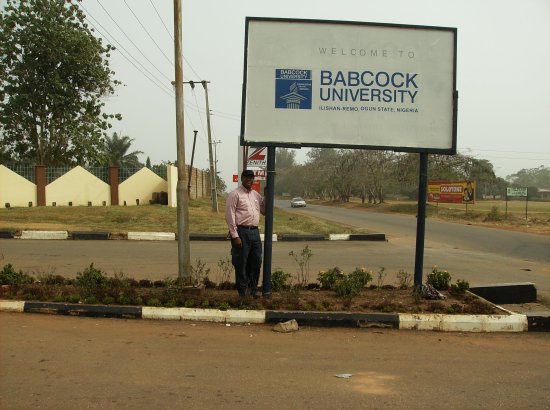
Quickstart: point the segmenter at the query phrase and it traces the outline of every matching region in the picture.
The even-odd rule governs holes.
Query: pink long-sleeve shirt
[[[263,197],[253,189],[249,191],[241,185],[229,194],[226,201],[226,209],[225,216],[229,231],[232,238],[238,238],[237,225],[258,226],[260,219],[260,214],[265,214],[265,202]]]

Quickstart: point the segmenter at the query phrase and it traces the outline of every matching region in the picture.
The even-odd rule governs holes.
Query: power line
[[[206,133],[203,122],[201,113],[199,110],[199,117],[200,123],[204,133],[206,134]],[[195,100],[196,106],[199,107],[195,91],[194,92],[194,88],[192,88],[192,92]]]
[[[131,8],[128,4],[126,0],[123,1],[132,14],[136,19],[145,32],[153,42],[157,48],[166,59],[169,63],[169,64],[173,66],[174,65],[170,58],[166,56],[166,55],[151,35]]]
[[[88,10],[83,5],[79,4],[86,12],[105,32],[109,34],[108,36],[103,33],[87,18],[88,22],[98,31],[98,33],[111,42],[115,42],[119,47],[148,73],[154,78],[152,79],[124,54],[119,50],[121,56],[134,66],[137,70],[162,91],[173,99],[173,89],[170,88],[170,94],[163,88],[161,88],[157,82],[164,87],[168,88],[163,81],[158,78],[137,59],[100,23],[98,19],[94,18]],[[199,106],[195,92],[193,90],[193,95],[195,100],[195,104],[184,102],[184,113],[192,127],[196,128],[187,110],[188,109],[192,110],[198,113],[200,122],[205,135],[206,133],[202,117],[204,110]],[[132,44],[145,59],[165,78],[170,81],[170,79],[156,67],[114,19],[106,8],[101,4],[100,0],[97,1],[100,6],[121,32]],[[168,61],[172,63],[162,51],[138,18],[125,0],[123,0],[143,29],[148,35]],[[173,38],[154,5],[151,3],[155,10],[165,29],[172,39]],[[184,59],[188,64],[192,71],[196,74],[196,72],[185,58]],[[200,138],[205,139],[201,134]]]
[[[125,51],[129,56],[133,58],[136,62],[138,64],[153,77],[153,79],[146,74],[132,61],[125,55],[122,51],[118,50],[121,56],[124,58],[131,64],[143,75],[150,81],[158,88],[169,96],[174,97],[162,86],[158,84],[165,84],[159,79],[144,66],[130,53],[111,35],[111,39],[105,34],[101,32],[93,22],[88,19],[88,16],[94,20],[99,26],[108,33],[104,26],[96,19],[81,5],[87,14],[86,19],[99,34],[104,37],[107,41],[117,43],[121,49]]]
[[[122,33],[132,44],[145,59],[164,77],[170,82],[172,80],[168,77],[153,64],[149,59],[134,42],[126,33],[120,26],[107,10],[105,8],[102,4],[100,0],[97,0],[98,3],[105,12],[118,28]]]
[[[169,30],[154,4],[151,0],[149,0],[157,15],[165,29],[165,30],[171,39],[173,42],[174,38],[172,34]],[[186,57],[182,53],[183,60],[195,75],[196,77],[201,78],[201,77],[193,67]]]
[[[152,0],[149,0],[150,3],[155,11],[166,31],[170,37],[173,42],[174,40],[174,38],[164,22],[158,11],[155,6]]]

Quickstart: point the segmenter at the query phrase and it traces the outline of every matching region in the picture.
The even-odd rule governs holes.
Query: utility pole
[[[221,140],[217,140],[219,141],[213,141],[212,143],[214,146],[214,170],[216,177],[217,175],[217,144],[221,144]],[[217,191],[217,177],[216,179],[216,185],[215,183],[216,193]]]
[[[210,168],[212,200],[212,208],[213,212],[218,212],[218,206],[216,184],[216,176],[214,173],[214,169],[212,145],[210,115],[207,84],[209,82],[204,80],[201,82],[205,90],[206,107],[207,121],[208,143],[209,149],[209,156]]]
[[[194,136],[192,152],[191,161],[189,166],[188,177],[188,194],[190,197],[191,193],[192,173],[194,158],[195,148],[196,144],[196,140],[198,131],[194,129]]]
[[[218,212],[217,190],[216,183],[216,176],[214,168],[214,163],[212,149],[211,128],[210,115],[207,84],[210,82],[202,79],[200,82],[205,90],[206,109],[207,119],[208,146],[209,152],[210,184],[211,188],[212,208],[213,212]],[[183,84],[189,84],[193,90],[195,85],[198,81],[188,81]]]
[[[182,51],[182,31],[181,0],[174,0],[174,41],[175,63],[175,84],[176,106],[176,126],[177,148],[177,163],[178,177],[176,190],[177,198],[177,225],[178,247],[178,278],[185,283],[190,282],[190,271],[191,267],[190,258],[189,225],[189,218],[188,209],[189,199],[186,187],[185,151],[184,136],[183,84]]]

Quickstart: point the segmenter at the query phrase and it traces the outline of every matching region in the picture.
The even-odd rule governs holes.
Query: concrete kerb
[[[377,314],[346,312],[319,312],[252,310],[230,310],[179,308],[103,305],[96,305],[0,300],[0,311],[8,312],[53,314],[79,316],[159,320],[182,320],[240,324],[245,323],[277,323],[294,319],[301,325],[325,327],[380,328],[391,328],[403,330],[426,330],[468,332],[506,332],[549,331],[548,326],[531,326],[530,322],[548,321],[548,317],[538,318],[531,315],[529,321],[527,315],[520,314],[500,315],[466,315],[381,313]]]
[[[0,230],[0,238],[11,239],[58,240],[72,239],[73,240],[102,240],[119,239],[120,235],[113,235],[112,233],[103,231],[87,231],[79,232],[57,231],[45,231],[23,230],[18,236],[14,231]],[[283,241],[322,241],[326,240],[335,241],[386,241],[385,234],[379,233],[372,233],[370,234],[329,234],[328,238],[323,235],[293,234],[272,234],[272,242]],[[152,241],[172,241],[176,240],[176,235],[172,232],[129,232],[125,235],[125,239],[131,240]],[[214,233],[190,233],[190,240],[205,241],[223,241],[227,239],[226,234]],[[265,238],[265,234],[260,234],[263,242]]]
[[[63,240],[68,239],[68,231],[43,231],[23,230],[21,233],[20,239],[28,239],[51,240]]]

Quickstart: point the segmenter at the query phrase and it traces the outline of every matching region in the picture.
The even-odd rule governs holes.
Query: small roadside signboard
[[[527,187],[520,187],[522,188],[514,187],[507,187],[507,196],[510,197],[527,197],[527,191],[528,191]]]
[[[507,219],[507,217],[508,211],[507,213],[508,205],[508,198],[511,197],[525,197],[525,218],[527,221],[528,215],[527,217],[528,203],[528,188],[526,187],[507,187],[506,194],[506,211],[505,213]]]

